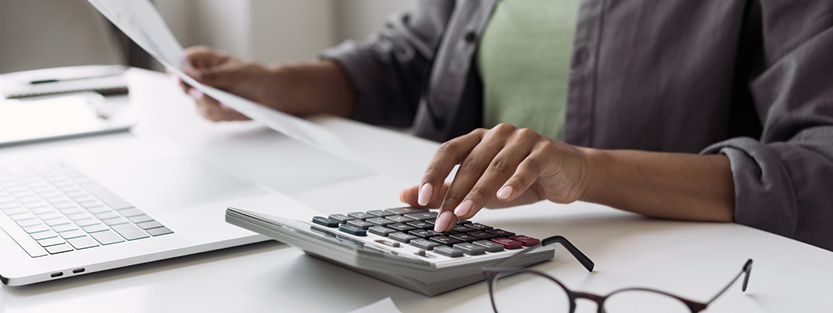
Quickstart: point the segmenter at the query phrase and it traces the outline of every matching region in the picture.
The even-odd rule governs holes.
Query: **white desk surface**
[[[789,239],[740,225],[667,221],[647,218],[588,203],[563,204],[539,203],[521,208],[482,211],[475,220],[539,238],[557,234],[567,237],[596,263],[596,270],[589,274],[562,248],[558,248],[555,260],[534,267],[552,275],[574,290],[603,294],[622,287],[649,287],[664,290],[693,300],[706,301],[739,272],[746,258],[754,258],[754,264],[748,290],[744,295],[738,282],[711,306],[708,312],[830,312],[833,287],[833,253]],[[0,294],[0,313],[36,312],[346,312],[363,307],[389,297],[402,312],[486,312],[490,310],[487,286],[480,283],[430,298],[305,255],[298,250],[274,241],[168,260],[24,287],[2,287]],[[308,205],[325,212],[365,210],[398,206],[398,190],[418,182],[423,168],[433,154],[437,144],[403,134],[333,117],[321,117],[314,120],[337,134],[365,158],[368,166],[386,175],[390,179],[367,179],[285,192]],[[149,135],[162,129],[183,142],[194,139],[184,135],[220,136],[242,125],[214,125],[199,118],[190,102],[163,75],[135,70],[131,74],[131,98],[144,106],[144,126],[135,130],[138,135]],[[111,135],[3,149],[3,155],[22,158],[83,148],[87,144],[102,140],[118,140],[133,133]],[[577,312],[596,312],[595,303],[579,300]],[[546,302],[547,295],[531,295]]]

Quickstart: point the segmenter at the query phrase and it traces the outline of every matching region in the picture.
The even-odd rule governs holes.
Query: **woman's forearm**
[[[588,161],[588,175],[586,189],[580,200],[607,205],[620,209],[654,217],[687,220],[732,222],[734,213],[734,184],[729,159],[724,155],[705,155],[619,150],[603,150],[587,149]]]

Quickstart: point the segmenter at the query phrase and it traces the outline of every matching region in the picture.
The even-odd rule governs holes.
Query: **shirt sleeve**
[[[735,222],[800,240],[833,251],[833,70],[833,31],[830,8],[824,8],[810,15],[772,6],[768,9],[782,13],[768,12],[766,6],[762,13],[764,24],[762,46],[766,65],[760,74],[752,77],[749,87],[764,130],[760,139],[736,138],[717,143],[705,149],[703,153],[723,153],[729,157],[735,186]],[[767,23],[768,16],[781,21]],[[791,16],[795,20],[787,21]]]
[[[436,49],[454,7],[455,1],[437,1],[425,0],[417,3],[411,11],[390,16],[382,29],[373,34],[363,43],[347,41],[322,53],[323,58],[335,60],[345,72],[358,96],[354,119],[373,124],[381,124],[402,127],[410,126],[416,113],[424,79],[427,74]]]

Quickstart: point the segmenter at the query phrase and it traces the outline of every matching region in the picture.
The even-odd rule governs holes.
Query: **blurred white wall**
[[[184,46],[207,45],[245,58],[267,63],[307,60],[315,58],[318,52],[347,39],[362,40],[375,30],[381,27],[385,18],[392,13],[408,9],[413,6],[416,0],[204,0],[156,0],[156,4],[168,24]]]

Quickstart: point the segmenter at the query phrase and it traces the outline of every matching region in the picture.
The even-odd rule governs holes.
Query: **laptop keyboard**
[[[327,217],[319,216],[313,217],[312,223],[329,228],[336,229],[340,232],[360,237],[364,237],[370,234],[388,238],[394,241],[395,247],[399,247],[399,243],[407,244],[422,250],[420,255],[426,255],[426,251],[453,258],[518,249],[540,243],[538,239],[518,234],[486,225],[465,220],[458,221],[457,226],[450,232],[440,233],[432,230],[438,213],[419,208],[405,207],[383,210],[373,210],[365,212],[354,212],[347,214],[332,214]]]
[[[39,257],[160,236],[173,233],[173,231],[72,167],[62,163],[0,168],[0,220],[0,227],[7,233],[32,257]]]

